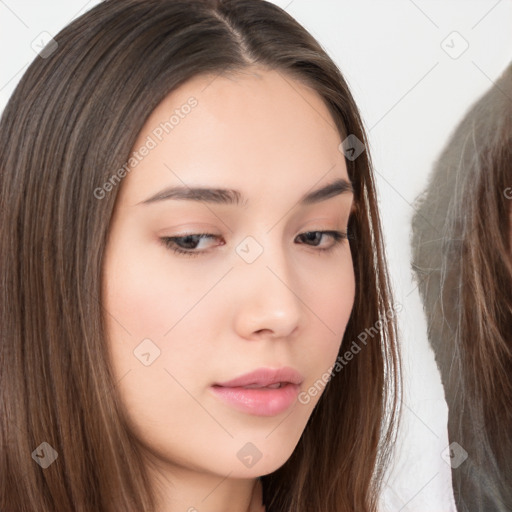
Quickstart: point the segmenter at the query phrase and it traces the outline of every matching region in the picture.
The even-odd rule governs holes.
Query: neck
[[[201,473],[182,468],[175,468],[168,470],[153,468],[150,472],[157,494],[157,512],[246,512],[259,511],[261,506],[261,488],[257,485],[258,479],[235,479],[209,473]]]

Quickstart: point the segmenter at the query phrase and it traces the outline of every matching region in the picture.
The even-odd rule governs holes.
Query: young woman
[[[414,262],[428,320],[429,336],[440,369],[449,410],[449,436],[452,443],[452,477],[457,508],[462,512],[503,512],[512,510],[512,344],[512,67],[510,65],[493,87],[474,105],[457,128],[439,159],[427,189],[421,198],[413,223]]]
[[[2,447],[0,509],[5,511],[250,512],[375,511],[395,429],[399,395],[399,365],[393,309],[387,277],[370,159],[358,110],[340,72],[316,41],[283,10],[265,1],[113,0],[99,5],[64,29],[28,69],[2,115],[0,130],[1,337],[0,379]]]

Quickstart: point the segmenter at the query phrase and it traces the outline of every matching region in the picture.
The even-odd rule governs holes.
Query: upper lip
[[[300,373],[294,369],[289,367],[283,367],[278,369],[268,368],[260,368],[240,376],[228,381],[217,383],[214,385],[224,387],[233,387],[256,386],[264,387],[279,383],[291,383],[297,385],[302,383],[304,379]]]

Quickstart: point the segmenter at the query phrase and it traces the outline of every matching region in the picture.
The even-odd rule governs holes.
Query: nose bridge
[[[284,286],[283,282],[291,284],[294,279],[294,272],[292,266],[291,256],[282,242],[277,233],[273,237],[272,234],[258,233],[256,238],[252,235],[246,236],[237,246],[236,251],[242,262],[239,263],[240,271],[248,275],[248,279],[253,273],[256,278],[265,280],[269,286],[279,288]]]
[[[236,273],[243,289],[240,295],[240,301],[238,309],[239,326],[247,335],[257,331],[268,330],[273,332],[275,336],[286,336],[292,333],[299,323],[301,312],[301,303],[296,290],[298,284],[292,264],[291,256],[278,238],[279,237],[266,235],[248,236],[237,246],[236,251],[240,260],[237,265]]]

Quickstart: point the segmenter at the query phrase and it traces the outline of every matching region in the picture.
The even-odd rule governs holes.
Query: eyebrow
[[[138,204],[143,204],[145,205],[160,202],[166,200],[180,200],[203,201],[208,203],[239,206],[246,205],[248,201],[239,191],[232,189],[209,188],[201,187],[173,186],[162,190]],[[354,193],[351,182],[341,178],[320,188],[306,193],[299,201],[299,205],[311,205],[345,193]]]

